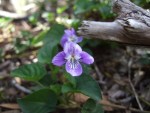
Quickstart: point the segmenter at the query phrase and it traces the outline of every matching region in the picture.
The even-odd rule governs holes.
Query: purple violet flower
[[[66,42],[72,42],[77,43],[81,42],[83,38],[82,37],[78,37],[76,34],[74,29],[72,27],[71,29],[65,30],[65,34],[63,36],[61,40],[61,44],[63,48]]]
[[[64,46],[64,51],[60,52],[53,58],[52,63],[57,66],[61,66],[65,64],[66,71],[72,75],[73,76],[78,76],[82,74],[82,67],[80,63],[80,62],[86,64],[92,64],[94,62],[94,58],[90,55],[87,53],[83,51],[82,51],[81,47],[78,44],[71,42],[67,43]]]

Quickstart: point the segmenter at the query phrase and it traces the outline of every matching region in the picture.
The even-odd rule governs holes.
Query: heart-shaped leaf
[[[91,98],[98,101],[102,98],[101,95],[101,90],[98,84],[91,76],[84,74],[82,74],[82,75],[78,77],[74,77],[75,81],[73,81],[73,84],[69,79],[69,82],[63,85],[62,88],[62,93],[75,92],[79,92],[90,97]],[[70,79],[72,76],[69,78]]]
[[[97,102],[91,99],[88,99],[86,103],[84,104],[81,112],[84,113],[104,113],[104,111],[101,104],[97,103],[95,103]]]
[[[27,64],[20,67],[12,71],[11,74],[12,76],[17,77],[23,78],[23,79],[31,81],[37,81],[41,79],[46,73],[46,70],[42,64],[38,63],[34,63],[30,64]]]
[[[91,76],[84,74],[83,73],[80,77],[76,77],[76,90],[90,97],[95,100],[97,100],[97,101],[101,99],[101,90],[98,84]]]
[[[65,27],[63,25],[59,24],[54,24],[50,29],[45,36],[44,40],[44,44],[53,44],[53,42],[56,46],[60,41],[60,40],[64,33]]]
[[[38,61],[42,63],[47,63],[47,64],[51,63],[51,61],[54,56],[58,51],[58,48],[55,43],[51,43],[53,44],[47,44],[45,45],[39,50],[38,55]]]
[[[56,107],[57,102],[57,98],[56,94],[52,91],[48,89],[44,89],[37,91],[27,96],[22,99],[18,99],[18,102],[23,112],[24,113],[48,113],[54,111]]]

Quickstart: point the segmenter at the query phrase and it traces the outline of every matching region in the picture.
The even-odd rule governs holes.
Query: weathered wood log
[[[132,44],[137,45],[150,46],[150,12],[136,5],[128,0],[112,0],[113,2],[113,11],[119,16],[112,22],[105,22],[87,21],[83,21],[81,27],[80,26],[77,32],[79,35],[84,36],[91,38],[93,37],[104,40],[120,42],[121,43]]]

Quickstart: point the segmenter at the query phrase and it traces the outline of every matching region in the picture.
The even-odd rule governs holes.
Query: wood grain
[[[80,26],[77,32],[79,35],[84,36],[91,38],[97,38],[102,40],[115,41],[121,43],[131,44],[138,45],[146,46],[150,46],[150,12],[134,4],[128,0],[112,0],[113,4],[113,11],[118,15],[114,21],[112,22],[105,22],[87,21],[83,21],[81,27]]]

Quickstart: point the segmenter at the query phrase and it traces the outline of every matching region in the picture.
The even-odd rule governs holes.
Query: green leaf
[[[48,113],[54,111],[56,107],[57,101],[57,97],[55,93],[48,89],[43,89],[38,91],[37,91],[27,96],[22,99],[18,99],[18,102],[23,112],[24,113]]]
[[[59,7],[57,9],[57,13],[60,14],[64,12],[68,7],[66,4],[65,6]]]
[[[101,104],[97,104],[94,109],[94,108],[92,113],[104,113],[104,111]],[[90,113],[91,113],[91,112]]]
[[[44,39],[47,32],[47,30],[43,30],[45,31],[40,32],[36,37],[32,38],[31,43],[32,46],[36,46],[40,45],[41,42],[42,44],[43,39]]]
[[[64,33],[64,31],[65,27],[62,25],[58,24],[54,24],[51,28],[52,29],[48,30],[47,34],[45,35],[44,42],[44,46],[39,50],[38,54],[38,58],[39,62],[44,63],[49,63],[47,64],[51,63],[51,61],[54,56],[58,51],[58,47],[57,46],[59,43],[61,38]]]
[[[92,70],[93,69],[89,66],[84,64],[82,66],[84,74],[89,75],[89,74]],[[88,53],[90,53],[89,51]]]
[[[78,77],[73,77],[75,78],[75,82],[69,81],[69,82],[64,84],[62,87],[62,93],[75,92],[79,92],[90,97],[91,98],[98,101],[101,99],[101,92],[100,88],[98,84],[91,76],[84,74],[82,74],[82,75]]]
[[[30,45],[29,44],[29,40],[25,41],[23,42],[25,43],[23,43],[21,38],[15,38],[13,42],[14,46],[14,49],[17,54],[25,51]]]
[[[59,84],[53,84],[55,85],[50,85],[50,89],[56,93],[58,95],[62,94],[61,93],[61,87],[63,87]]]
[[[100,9],[98,10],[102,13],[100,13],[103,19],[105,19],[112,18],[114,14],[111,12],[111,4],[108,0],[108,2],[102,2],[98,8]]]
[[[81,112],[82,113],[104,113],[104,111],[101,104],[97,103],[93,100],[92,99],[88,99],[86,103],[84,104],[82,109]]]
[[[149,65],[150,63],[150,54],[149,54],[145,52],[145,54],[139,59],[139,63],[143,64],[144,65]]]
[[[54,24],[50,29],[50,31],[49,29],[46,35],[44,40],[44,44],[51,44],[49,45],[53,44],[55,45],[59,44],[60,40],[64,33],[65,27],[62,25],[58,24]]]
[[[90,10],[92,5],[93,5],[92,2],[91,2],[88,0],[83,0],[85,1],[81,0],[77,0],[75,4],[75,14],[77,14],[84,13]]]
[[[77,0],[75,3],[75,12],[74,10],[75,14],[81,14],[89,12],[97,7],[98,4],[99,6],[99,2],[90,0]]]
[[[90,97],[95,100],[97,100],[97,101],[101,99],[101,92],[100,88],[98,84],[91,76],[84,74],[83,73],[80,77],[76,77],[76,90]]]
[[[55,20],[55,13],[53,12],[45,12],[42,14],[42,18],[43,18],[50,23],[54,22]]]
[[[38,81],[38,82],[44,86],[50,86],[53,82],[53,81],[50,74],[49,73],[47,74]]]
[[[76,90],[71,83],[67,83],[63,84],[61,91],[62,93],[75,92],[76,92]]]
[[[69,73],[65,72],[64,75],[65,77],[69,82],[72,86],[74,89],[76,86],[76,81],[75,77],[71,76],[70,75]]]
[[[41,79],[46,73],[46,71],[43,65],[39,63],[34,63],[30,64],[27,64],[20,67],[12,71],[11,74],[12,76],[17,77],[23,78],[23,79],[31,81],[37,81]]]
[[[49,63],[47,64],[51,63],[52,59],[54,56],[54,54],[55,56],[58,51],[58,48],[55,43],[50,43],[52,44],[47,44],[42,47],[38,52],[38,61],[42,63]]]
[[[8,28],[8,24],[14,19],[6,18],[0,18],[0,27],[6,27],[7,26]]]

